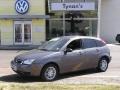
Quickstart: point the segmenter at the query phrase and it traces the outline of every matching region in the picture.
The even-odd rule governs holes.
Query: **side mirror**
[[[64,52],[66,55],[67,53],[68,52],[72,52],[72,49],[71,48],[67,48]]]

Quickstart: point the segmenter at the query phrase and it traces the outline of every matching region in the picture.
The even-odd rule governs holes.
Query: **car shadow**
[[[11,74],[13,75],[8,75],[0,77],[0,81],[5,82],[10,82],[19,83],[23,83],[36,82],[42,82],[42,80],[38,77],[28,77],[26,76],[22,77],[17,74]]]
[[[3,82],[8,82],[21,83],[25,83],[38,82],[45,82],[41,80],[40,77],[26,77],[28,76],[22,77],[17,74],[11,74],[13,75],[8,75],[0,77],[0,81]],[[60,75],[58,79],[56,80],[55,81],[64,79],[73,77],[87,75],[91,74],[100,73],[95,69],[91,69],[87,70],[81,71],[76,72],[68,73]]]
[[[120,43],[115,43],[112,45],[120,45]]]
[[[60,75],[60,77],[56,80],[59,80],[73,77],[80,76],[88,75],[97,73],[101,73],[97,71],[99,70],[95,69],[87,69],[89,70],[85,70],[74,72],[68,73]]]

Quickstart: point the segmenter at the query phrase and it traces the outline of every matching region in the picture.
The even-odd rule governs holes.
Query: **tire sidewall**
[[[56,80],[56,79],[58,76],[58,67],[57,66],[52,64],[49,64],[44,66],[40,75],[42,80],[45,81],[52,81]],[[50,80],[45,77],[45,71],[46,71],[48,67],[54,67],[56,70],[56,74],[54,79]]]
[[[106,58],[101,58],[98,65],[98,71],[103,72],[105,72],[108,68],[108,62]],[[101,69],[101,64],[104,59],[107,63],[107,66],[105,70]]]

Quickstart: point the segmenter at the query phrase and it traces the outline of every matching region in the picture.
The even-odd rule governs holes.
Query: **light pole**
[[[65,19],[65,11],[63,9],[63,36],[65,36],[66,31],[65,28],[66,30]],[[64,0],[62,0],[62,3],[64,3]]]
[[[100,37],[100,33],[101,25],[100,26],[101,22],[101,0],[98,0],[98,22],[97,33],[97,37]]]

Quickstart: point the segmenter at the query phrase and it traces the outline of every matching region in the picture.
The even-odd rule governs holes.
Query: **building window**
[[[47,13],[45,13],[50,15],[50,19],[48,20],[47,21],[48,25],[47,23],[47,37],[48,35],[47,39],[52,39],[50,38],[57,37],[67,35],[74,35],[91,36],[97,36],[97,29],[98,17],[97,13],[98,15],[98,0],[47,0],[48,3],[46,4],[48,5],[46,9],[47,9]],[[69,3],[86,2],[94,2],[95,4],[95,10],[81,11],[51,11],[50,9],[51,7],[51,3],[59,3],[61,2]]]
[[[28,21],[15,21],[14,24],[14,40],[15,44],[31,44],[32,40],[31,42],[32,38],[32,34],[31,36],[32,32],[32,30],[31,26],[32,28],[31,23],[30,21],[26,22]]]
[[[0,46],[1,44],[1,29],[0,31]]]

